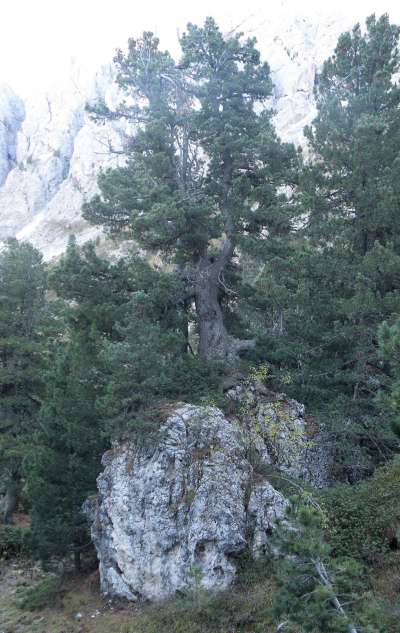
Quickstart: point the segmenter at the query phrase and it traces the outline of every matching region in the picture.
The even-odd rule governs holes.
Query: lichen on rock
[[[304,405],[282,393],[275,393],[268,390],[262,382],[249,380],[242,382],[227,392],[227,397],[239,403],[239,412],[247,442],[261,461],[277,468],[291,477],[316,487],[325,487],[332,484],[331,470],[332,452],[328,435],[320,424],[311,416],[306,415]]]

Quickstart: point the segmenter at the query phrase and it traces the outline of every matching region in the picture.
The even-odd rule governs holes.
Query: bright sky
[[[361,18],[373,12],[378,14],[389,12],[393,21],[400,22],[400,0],[238,0],[105,0],[1,0],[0,49],[0,82],[8,83],[21,95],[40,90],[63,78],[68,74],[72,58],[77,59],[79,64],[93,69],[110,60],[116,47],[124,47],[128,37],[139,35],[144,29],[151,30],[159,35],[165,48],[173,49],[178,33],[182,31],[188,21],[200,22],[208,15],[213,15],[224,28],[235,26],[244,20],[260,13],[265,19],[270,15],[285,12],[291,14],[301,13],[312,18],[317,12],[330,13],[337,11]]]

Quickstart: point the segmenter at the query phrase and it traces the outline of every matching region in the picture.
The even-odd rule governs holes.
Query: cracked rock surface
[[[103,456],[104,469],[98,479],[98,497],[87,502],[85,509],[91,521],[92,537],[98,554],[102,592],[130,599],[162,600],[180,591],[196,587],[218,590],[229,586],[235,577],[239,556],[247,550],[255,557],[272,550],[270,536],[278,519],[284,516],[287,503],[284,495],[269,482],[263,468],[272,465],[271,445],[266,439],[267,433],[250,432],[247,423],[238,417],[227,418],[222,411],[214,407],[204,407],[182,404],[177,407],[161,427],[156,439],[150,444],[138,445],[131,441],[115,446]],[[292,428],[299,424],[298,411],[293,411]]]

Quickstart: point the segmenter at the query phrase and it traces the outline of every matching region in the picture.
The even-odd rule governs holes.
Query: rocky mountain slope
[[[69,80],[62,91],[52,92],[24,102],[7,87],[0,88],[0,241],[10,236],[30,241],[43,251],[45,258],[49,260],[59,255],[65,247],[69,235],[75,234],[81,242],[99,235],[99,230],[89,226],[81,217],[81,203],[96,191],[96,178],[99,170],[115,163],[116,156],[109,153],[110,145],[118,149],[123,141],[126,130],[116,123],[100,127],[93,124],[85,111],[85,104],[103,97],[110,106],[118,99],[113,80],[112,66],[101,69],[94,77],[74,66]],[[257,38],[264,58],[269,61],[275,86],[271,105],[276,111],[275,123],[281,138],[303,144],[302,128],[312,120],[314,113],[313,89],[316,71],[331,53],[340,33],[354,23],[354,19],[349,17],[314,16],[313,19],[287,14],[277,15],[272,19],[267,12],[253,15],[241,28]]]

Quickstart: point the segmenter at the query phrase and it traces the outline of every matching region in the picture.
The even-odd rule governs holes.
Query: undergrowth
[[[16,526],[12,525],[0,525],[0,560],[22,555],[28,554],[28,548],[27,544],[29,531],[29,527]]]
[[[145,607],[135,618],[132,626],[127,629],[126,633],[225,633],[229,632],[242,633],[268,633],[276,630],[272,622],[268,611],[271,605],[271,598],[273,587],[268,563],[264,560],[250,563],[248,558],[244,558],[241,562],[236,583],[229,589],[213,594],[199,590],[164,603],[161,608],[157,605]]]
[[[23,588],[18,592],[17,599],[17,605],[20,609],[30,611],[39,611],[49,606],[55,607],[59,606],[62,589],[62,578],[56,574],[51,574],[32,587]]]
[[[379,563],[384,553],[389,550],[400,546],[400,458],[398,457],[391,462],[377,469],[373,476],[356,485],[338,485],[322,494],[322,501],[326,510],[328,519],[328,538],[335,552],[340,555],[352,556],[370,563]]]

